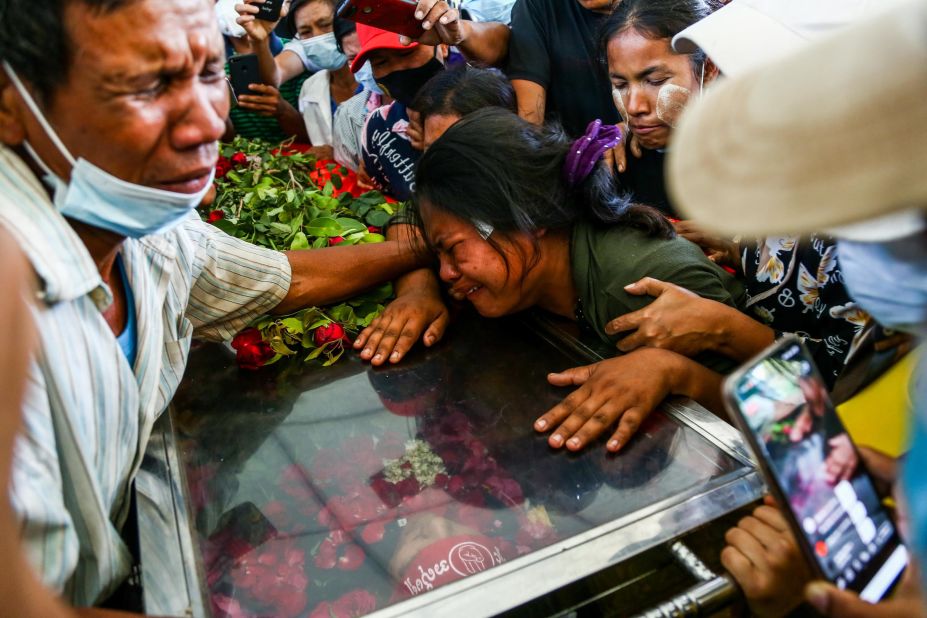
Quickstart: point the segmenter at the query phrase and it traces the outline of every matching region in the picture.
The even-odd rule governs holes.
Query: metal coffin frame
[[[765,485],[736,429],[690,400],[671,400],[662,406],[663,412],[696,432],[744,467],[704,486],[655,503],[648,507],[499,566],[373,613],[373,617],[454,615],[489,616],[503,612],[667,542],[761,498]],[[154,429],[136,484],[138,502],[142,580],[146,613],[169,616],[210,616],[201,563],[184,496],[184,477],[179,461],[169,412],[163,415]],[[540,336],[557,345],[564,346],[587,359],[596,360],[602,357],[542,317],[532,320]]]

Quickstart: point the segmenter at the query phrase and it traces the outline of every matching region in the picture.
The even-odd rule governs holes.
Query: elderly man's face
[[[193,193],[205,186],[217,158],[217,141],[224,131],[229,99],[224,70],[224,55],[211,4],[208,0],[137,0],[113,12],[97,14],[78,2],[68,2],[64,17],[73,52],[69,74],[44,107],[45,114],[73,156],[83,158],[117,177],[134,183],[177,192]],[[68,178],[69,169],[31,115],[23,114],[27,138],[40,155],[61,177]]]

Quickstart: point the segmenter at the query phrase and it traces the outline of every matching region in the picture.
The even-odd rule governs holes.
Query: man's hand
[[[649,295],[656,298],[651,304],[637,311],[620,316],[605,325],[605,332],[611,335],[632,331],[617,343],[617,348],[623,352],[629,352],[640,347],[650,347],[670,350],[689,357],[716,346],[712,343],[721,336],[721,325],[725,315],[735,310],[721,303],[700,297],[696,294],[677,285],[647,277],[625,287],[628,293],[637,296]]]
[[[260,12],[259,5],[264,3],[265,0],[244,0],[244,4],[236,4],[235,8],[239,15],[236,22],[244,28],[249,38],[254,42],[261,43],[267,40],[279,22],[273,22],[257,19],[256,15]],[[280,19],[286,16],[288,10],[289,2],[285,1],[281,10]]]
[[[363,161],[360,161],[357,173],[357,188],[364,192],[378,189],[378,187],[366,171]]]
[[[784,616],[802,602],[801,590],[803,584],[811,580],[811,572],[791,532],[788,524],[778,509],[768,504],[755,509],[752,515],[741,520],[737,526],[727,531],[725,539],[728,544],[721,552],[721,562],[742,588],[752,613],[757,616]]]
[[[420,337],[427,348],[439,341],[446,330],[449,320],[449,312],[439,296],[429,291],[415,290],[401,295],[388,305],[382,314],[358,335],[354,343],[354,349],[361,349],[360,355],[362,359],[370,361],[373,365],[378,366],[387,362],[398,363]]]
[[[691,221],[678,221],[673,224],[677,234],[697,245],[705,251],[708,258],[717,264],[740,271],[740,258],[737,243],[727,239],[715,236],[706,232],[697,225]]]
[[[240,107],[257,113],[264,116],[273,117],[279,116],[282,112],[285,101],[281,98],[279,90],[272,86],[265,84],[250,84],[248,89],[252,92],[258,94],[246,94],[238,97],[238,102]]]
[[[555,429],[547,441],[552,448],[559,448],[564,445],[571,451],[578,451],[597,438],[617,421],[619,425],[606,446],[609,451],[616,452],[628,442],[648,415],[672,392],[671,381],[672,370],[663,356],[666,352],[651,350],[639,350],[634,353],[601,361],[593,364],[569,369],[548,375],[548,381],[555,386],[580,386],[560,403],[535,421],[534,428],[540,432]]]
[[[442,0],[418,0],[415,12],[415,18],[421,21],[422,33],[415,41],[427,45],[447,44],[453,46],[459,46],[464,43],[469,33],[469,22],[461,19],[458,11]],[[410,45],[414,40],[405,36],[400,36],[400,42],[404,45]]]

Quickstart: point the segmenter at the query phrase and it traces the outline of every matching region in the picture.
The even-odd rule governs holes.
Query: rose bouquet
[[[223,145],[216,172],[216,198],[210,210],[202,213],[204,220],[231,235],[273,250],[314,249],[341,244],[377,243],[383,241],[382,228],[394,213],[396,205],[376,191],[360,194],[356,186],[356,175],[332,161],[324,161],[286,144],[276,148],[263,141],[236,138],[234,142]],[[387,284],[342,303],[326,307],[310,307],[290,315],[261,318],[232,341],[240,367],[247,369],[257,369],[286,357],[301,357],[308,361],[318,359],[328,366],[340,358],[350,337],[368,325],[383,310],[383,303],[392,296],[392,287]]]

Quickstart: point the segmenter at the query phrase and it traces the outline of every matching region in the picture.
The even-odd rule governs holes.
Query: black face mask
[[[376,80],[384,93],[406,105],[411,104],[418,92],[430,78],[446,67],[436,58],[433,58],[418,68],[395,71]]]

